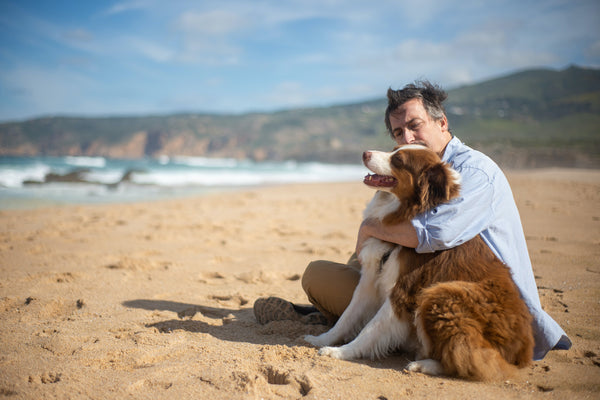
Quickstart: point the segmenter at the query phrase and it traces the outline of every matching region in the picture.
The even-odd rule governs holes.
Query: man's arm
[[[358,254],[367,237],[373,237],[407,247],[415,248],[419,252],[431,252],[451,248],[471,239],[486,229],[494,214],[492,205],[494,196],[494,190],[487,175],[482,170],[475,168],[468,168],[460,172],[463,178],[460,197],[449,203],[441,205],[432,210],[419,215],[413,220],[391,226],[385,225],[376,220],[364,220],[359,230],[356,250]]]
[[[481,168],[466,167],[461,169],[460,173],[462,178],[460,196],[448,203],[442,204],[434,209],[416,216],[411,222],[417,232],[418,244],[415,248],[418,253],[425,253],[452,248],[461,244],[471,239],[487,229],[495,218],[495,188],[492,182],[494,178]]]
[[[419,244],[418,238],[416,230],[410,221],[403,222],[395,225],[384,225],[379,221],[375,219],[367,219],[363,221],[359,230],[356,248],[356,254],[358,255],[364,243],[364,241],[370,237],[374,237],[383,241],[394,243],[407,247],[416,248]]]

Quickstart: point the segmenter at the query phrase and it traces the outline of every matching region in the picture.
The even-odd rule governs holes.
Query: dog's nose
[[[371,157],[371,152],[369,151],[365,151],[362,156],[363,162],[364,163],[366,164],[370,159]]]

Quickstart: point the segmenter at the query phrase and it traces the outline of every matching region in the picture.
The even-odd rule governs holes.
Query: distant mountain
[[[295,109],[269,113],[253,113],[237,115],[199,114],[95,118],[51,117],[0,124],[0,155],[79,155],[130,158],[180,155],[280,160],[287,159],[341,162],[359,162],[362,151],[369,148],[390,148],[393,144],[387,135],[383,121],[386,102],[384,98],[378,100],[327,107]],[[560,71],[545,69],[528,70],[476,84],[450,90],[446,107],[452,132],[472,146],[489,154],[502,165],[508,167],[552,166],[600,167],[600,70],[572,67]]]
[[[545,69],[530,70],[449,91],[449,98],[446,106],[451,127],[456,135],[469,144],[484,151],[507,166],[557,166],[600,167],[600,70],[573,67],[560,71]]]

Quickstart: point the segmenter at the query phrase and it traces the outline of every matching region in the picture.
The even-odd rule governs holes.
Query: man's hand
[[[355,252],[358,257],[361,251],[365,241],[369,238],[374,236],[373,232],[376,232],[378,228],[381,224],[378,220],[371,218],[363,220],[359,229],[358,234]]]

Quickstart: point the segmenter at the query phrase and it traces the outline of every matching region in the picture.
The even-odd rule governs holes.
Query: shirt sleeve
[[[419,215],[411,221],[417,233],[419,244],[415,250],[419,253],[427,253],[455,247],[473,238],[486,229],[494,218],[494,209],[493,205],[494,193],[494,187],[491,177],[479,168],[467,167],[457,172],[461,173],[461,188],[459,197],[447,203]]]

